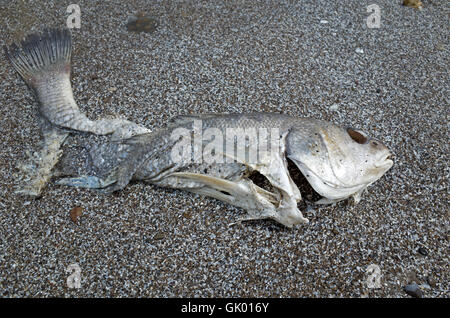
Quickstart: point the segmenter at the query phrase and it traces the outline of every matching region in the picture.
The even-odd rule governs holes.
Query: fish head
[[[362,131],[350,128],[342,128],[335,125],[320,121],[316,121],[311,124],[293,128],[286,139],[287,145],[286,155],[296,164],[316,192],[328,199],[327,203],[344,199],[353,196],[359,201],[359,197],[363,190],[382,176],[388,170],[392,167],[393,163],[390,150],[379,140],[368,136]]]
[[[372,137],[368,137],[364,132],[352,128],[348,128],[342,131],[342,139],[346,139],[343,148],[346,149],[344,156],[341,158],[347,165],[347,175],[353,184],[371,184],[377,180],[393,166],[392,153],[384,143],[378,139]],[[336,161],[336,157],[331,161]],[[333,163],[337,166],[336,162]]]

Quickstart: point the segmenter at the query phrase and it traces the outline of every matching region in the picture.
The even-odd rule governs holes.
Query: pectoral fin
[[[83,188],[98,189],[102,189],[107,187],[115,183],[117,181],[110,179],[104,180],[100,178],[93,176],[79,176],[81,177],[65,178],[61,179],[57,181],[56,180],[56,184]]]

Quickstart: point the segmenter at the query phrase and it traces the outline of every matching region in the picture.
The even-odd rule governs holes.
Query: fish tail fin
[[[131,135],[149,132],[148,130],[124,119],[114,119],[90,120],[79,108],[74,99],[70,79],[70,63],[72,46],[71,35],[69,29],[49,29],[40,34],[32,34],[25,38],[19,45],[13,44],[9,48],[5,47],[5,53],[15,69],[27,84],[35,93],[39,103],[39,113],[52,124],[60,128],[68,128],[74,130],[93,133],[99,135],[104,135],[116,133],[114,137],[120,139]]]
[[[52,124],[59,127],[85,131],[90,129],[92,124],[80,110],[77,105],[73,97],[72,87],[70,81],[71,37],[71,32],[67,29],[48,29],[40,34],[31,34],[18,44],[12,44],[9,48],[5,47],[5,52],[7,57],[15,69],[26,83],[34,92],[39,103],[39,113]]]
[[[71,35],[68,29],[49,29],[40,34],[34,34],[30,35],[23,40],[20,45],[14,44],[7,48],[5,45],[5,51],[6,55],[11,62],[16,71],[19,73],[26,83],[34,89],[41,76],[46,73],[53,72],[70,73],[71,43]]]

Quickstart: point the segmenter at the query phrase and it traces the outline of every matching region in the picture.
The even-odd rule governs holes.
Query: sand
[[[381,9],[381,28],[367,28],[367,6],[375,1],[275,1],[271,2],[217,1],[131,1],[77,1],[81,10],[81,28],[73,30],[72,83],[75,97],[81,109],[92,119],[120,115],[152,129],[160,127],[176,114],[267,111],[328,120],[340,125],[358,128],[384,141],[396,155],[394,167],[370,188],[358,205],[343,203],[306,210],[310,224],[289,229],[270,221],[258,221],[229,226],[245,213],[219,201],[184,192],[135,183],[112,195],[50,184],[36,201],[13,193],[20,173],[15,166],[26,158],[26,151],[34,151],[40,139],[36,100],[2,54],[0,61],[0,104],[2,108],[0,126],[0,295],[6,297],[411,297],[402,289],[407,283],[417,282],[426,297],[449,297],[448,110],[449,57],[448,50],[449,5],[444,1],[423,1],[423,10],[402,6],[401,1],[375,0]],[[1,45],[49,26],[63,27],[69,14],[65,11],[71,1],[0,1]],[[159,23],[148,33],[129,32],[126,26],[128,15],[142,11]],[[66,281],[71,272],[65,271],[70,264],[79,264],[81,288],[69,288]],[[380,288],[369,288],[367,267],[373,263],[380,269]],[[76,206],[82,207],[82,215],[74,223],[69,213]]]

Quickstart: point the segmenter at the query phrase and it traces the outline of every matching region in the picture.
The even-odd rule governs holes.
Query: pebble
[[[153,33],[156,29],[158,26],[158,21],[154,18],[145,14],[146,13],[139,13],[134,16],[130,16],[128,19],[127,24],[127,30],[130,32],[138,32]]]
[[[339,107],[339,104],[336,103],[332,105],[328,108],[332,111],[337,111]]]
[[[404,0],[403,3],[404,6],[407,6],[419,9],[423,9],[422,8],[423,5],[421,1],[417,0]]]
[[[428,252],[426,248],[422,247],[419,247],[418,252],[420,254],[424,256],[428,256]]]
[[[414,283],[409,284],[404,287],[404,291],[409,295],[416,298],[421,298],[423,297],[423,293],[418,285],[414,282]]]
[[[165,236],[163,232],[158,232],[158,234],[157,232],[153,238],[155,240],[161,240],[165,238]]]
[[[77,219],[82,215],[82,212],[83,208],[79,206],[75,206],[70,212],[70,216],[71,220],[75,223],[77,223]]]

